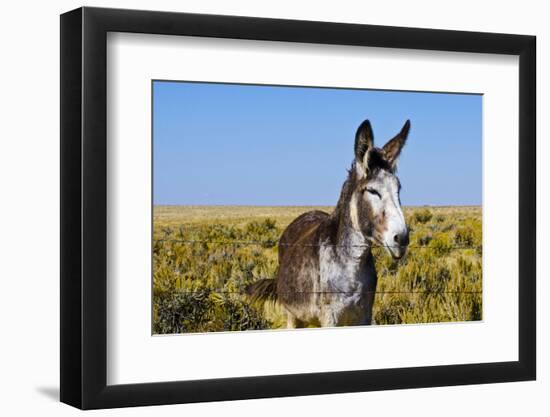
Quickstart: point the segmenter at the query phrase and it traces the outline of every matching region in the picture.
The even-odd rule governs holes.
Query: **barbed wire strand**
[[[296,291],[291,293],[296,294],[365,294],[374,293],[375,295],[390,294],[434,294],[438,295],[449,294],[482,294],[482,291],[462,291],[416,290],[409,290],[405,291],[401,290],[393,291],[388,291],[377,290],[373,291],[324,291],[302,292]],[[267,245],[290,246],[317,247],[322,244],[281,244],[276,241],[246,241],[242,240],[234,241],[189,240],[185,239],[155,239],[155,242],[168,243],[199,244],[216,244],[239,245]],[[175,294],[181,293],[190,294],[204,294],[208,293],[225,294],[246,294],[246,291],[210,290],[202,291],[179,291]],[[370,245],[366,244],[362,245],[333,245],[327,244],[327,246],[342,247],[366,247],[394,248],[403,246]],[[466,249],[476,250],[481,248],[481,246],[466,246],[454,245],[449,249],[455,249],[459,250]],[[437,248],[426,246],[408,246],[409,249],[437,249]],[[286,294],[284,293],[278,292],[278,294]]]
[[[406,246],[400,245],[359,244],[351,245],[325,244],[303,244],[279,243],[276,241],[248,241],[242,240],[224,241],[202,240],[174,239],[154,239],[154,242],[165,243],[201,244],[250,245],[263,245],[282,246],[289,247],[293,246],[306,247],[318,247],[322,246],[343,247],[386,248],[401,248],[405,247],[409,249],[432,249],[437,250],[438,248],[429,246],[411,245]],[[481,249],[482,245],[473,246],[457,245],[453,245],[447,248],[452,249],[463,250],[468,249],[472,250]]]
[[[381,291],[375,290],[373,291],[305,291],[283,292],[277,292],[278,295],[285,294],[358,294],[369,294],[374,293],[375,295],[380,294],[482,294],[482,291],[444,291],[430,290],[420,291],[416,290],[406,291]],[[177,291],[171,294],[173,295],[182,294],[204,294],[204,295],[212,293],[217,294],[238,294],[247,295],[246,291],[238,291],[216,290],[193,291]]]

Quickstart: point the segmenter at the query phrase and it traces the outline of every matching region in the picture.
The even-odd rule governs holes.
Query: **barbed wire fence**
[[[188,245],[207,245],[250,246],[274,247],[278,246],[293,247],[335,247],[374,248],[379,248],[383,249],[390,248],[403,248],[403,245],[383,245],[371,243],[348,245],[343,245],[326,243],[318,244],[305,244],[281,243],[277,240],[208,240],[162,238],[158,239],[154,239],[154,242],[163,243],[178,243]],[[461,293],[468,294],[481,294],[483,291],[451,291],[429,290],[417,291],[413,290],[391,291],[378,290],[374,291],[362,291],[358,292],[334,291],[298,292],[293,293],[312,294],[348,294],[359,293],[366,294],[370,293],[381,294],[457,294]],[[472,250],[477,251],[481,250],[482,245],[451,245],[448,250]],[[438,250],[428,245],[406,245],[408,251],[417,249],[428,250]],[[245,290],[237,291],[228,291],[223,289],[210,291],[221,294],[243,294]],[[184,292],[192,293],[196,291],[186,291]]]
[[[161,251],[169,248],[169,245],[201,245],[211,249],[211,246],[225,246],[234,250],[239,247],[248,246],[258,246],[264,249],[273,249],[280,246],[289,247],[343,247],[373,249],[402,248],[402,245],[385,245],[369,242],[362,244],[343,245],[326,243],[318,244],[288,243],[281,242],[277,239],[243,240],[235,239],[194,239],[162,237],[152,239],[155,250]],[[432,297],[451,297],[465,295],[477,297],[482,295],[482,290],[447,290],[443,288],[432,289],[426,288],[424,289],[396,289],[388,290],[380,289],[368,291],[341,291],[337,290],[323,291],[293,291],[293,294],[314,294],[322,296],[358,294],[380,296],[388,295],[421,296],[418,302],[423,306]],[[238,296],[236,297],[246,296],[246,284],[240,288],[235,289],[219,288],[209,288],[197,290],[189,289],[176,291],[172,296],[177,297],[185,295],[202,299],[210,294],[221,297],[227,301],[225,297]],[[482,245],[458,245],[454,244],[446,247],[450,251],[472,251],[481,252]],[[428,244],[417,244],[407,245],[407,253],[417,250],[437,250],[439,249]],[[229,328],[243,324],[235,322],[236,318],[231,313],[228,317],[229,321]],[[175,324],[178,320],[177,316],[181,313],[174,310],[172,320]],[[256,280],[273,277],[265,277],[256,277]],[[220,282],[228,281],[230,279],[224,279]],[[161,248],[167,243],[167,248]],[[285,295],[278,292],[278,296]]]
[[[335,247],[352,247],[375,248],[401,248],[405,247],[409,249],[429,249],[436,250],[436,248],[426,245],[396,245],[364,244],[342,245],[326,243],[318,244],[301,244],[283,243],[273,240],[258,241],[250,240],[230,240],[226,241],[220,240],[199,240],[177,239],[155,239],[154,242],[165,243],[200,244],[239,245],[237,246],[253,245],[266,246],[307,247],[318,247],[322,246]],[[478,250],[483,247],[480,245],[453,245],[449,247],[452,250]]]

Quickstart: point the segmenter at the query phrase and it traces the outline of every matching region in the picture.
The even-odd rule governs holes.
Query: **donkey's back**
[[[314,210],[302,214],[291,222],[283,232],[280,238],[278,252],[279,265],[290,249],[297,246],[309,237],[310,240],[314,235],[317,236],[317,232],[321,224],[329,219],[329,214],[319,210]],[[315,242],[311,242],[311,244],[316,244]]]

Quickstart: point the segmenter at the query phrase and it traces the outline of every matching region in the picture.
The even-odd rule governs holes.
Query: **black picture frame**
[[[536,38],[532,36],[288,20],[146,11],[94,8],[84,7],[61,15],[61,310],[61,401],[82,409],[104,408],[320,394],[532,380],[536,378],[536,146],[535,142],[536,104]],[[108,32],[122,32],[328,44],[519,55],[519,272],[519,361],[283,375],[119,385],[106,385],[107,367],[107,284],[107,180],[106,41]]]

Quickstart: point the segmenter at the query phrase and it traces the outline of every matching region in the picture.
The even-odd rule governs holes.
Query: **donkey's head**
[[[365,120],[357,130],[355,141],[355,157],[354,166],[355,184],[350,206],[350,215],[354,228],[358,229],[369,242],[386,247],[393,258],[398,259],[404,256],[409,242],[409,233],[401,206],[399,194],[400,190],[400,182],[396,175],[396,166],[397,160],[407,138],[411,123],[408,120],[398,134],[381,148],[375,148],[372,129],[369,121]]]

